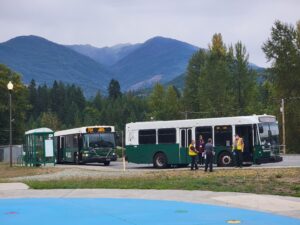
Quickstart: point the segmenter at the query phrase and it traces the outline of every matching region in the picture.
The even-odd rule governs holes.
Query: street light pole
[[[9,84],[8,82],[7,87],[9,91],[9,103],[10,113],[9,117],[10,133],[9,138],[10,154],[10,167],[12,167],[12,95],[13,85],[11,81],[9,81]]]

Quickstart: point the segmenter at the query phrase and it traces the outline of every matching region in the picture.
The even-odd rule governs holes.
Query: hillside
[[[99,89],[105,89],[109,81],[112,76],[110,72],[103,66],[88,57],[78,53],[63,46],[52,42],[40,37],[34,36],[20,36],[0,44],[0,63],[5,64],[14,70],[22,74],[25,83],[29,83],[31,79],[35,79],[38,84],[52,84],[54,80],[59,80],[68,83],[73,83],[85,89],[85,92],[92,94]]]
[[[190,44],[169,38],[156,37],[151,39],[150,39],[144,43],[138,48],[112,66],[112,70],[116,76],[115,78],[123,84],[124,89],[136,89],[143,88],[145,83],[148,87],[152,82],[166,82],[174,78],[179,74],[183,73],[185,70],[189,60],[192,55],[198,48]]]
[[[107,47],[99,48],[89,45],[66,45],[66,47],[70,48],[75,51],[79,53],[87,56],[91,58],[97,62],[106,66],[110,66],[114,64],[118,61],[126,56],[138,48],[141,44],[119,44],[111,47]]]
[[[37,84],[45,84],[52,85],[53,81],[57,80],[69,83],[73,83],[83,88],[86,95],[94,95],[98,89],[106,93],[108,82],[113,78],[119,81],[123,91],[132,90],[148,89],[158,82],[168,85],[174,85],[182,90],[184,83],[184,75],[189,59],[199,48],[184,42],[169,38],[159,37],[155,37],[140,44],[120,44],[110,47],[99,48],[89,45],[61,45],[36,36],[20,36],[0,44],[0,63],[5,64],[14,70],[22,74],[25,83],[29,83],[31,79],[35,79]],[[259,72],[265,71],[261,68],[251,63],[250,67]]]

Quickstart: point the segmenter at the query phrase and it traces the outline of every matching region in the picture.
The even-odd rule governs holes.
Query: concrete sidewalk
[[[185,202],[200,203],[248,209],[293,217],[300,218],[300,198],[266,195],[262,195],[241,193],[221,192],[199,191],[169,190],[139,190],[117,189],[62,189],[40,190],[36,190],[30,189],[25,185],[21,183],[14,183],[6,184],[0,183],[0,198],[129,198],[140,199],[163,200],[181,201]]]

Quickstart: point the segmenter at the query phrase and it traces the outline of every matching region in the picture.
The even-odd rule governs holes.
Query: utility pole
[[[281,101],[281,105],[282,121],[282,133],[283,153],[286,154],[286,142],[285,127],[285,107],[284,109],[285,103],[284,98],[282,98]]]

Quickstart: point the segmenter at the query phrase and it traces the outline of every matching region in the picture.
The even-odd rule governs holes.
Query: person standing
[[[204,150],[205,142],[202,135],[201,136],[200,134],[199,139],[196,144],[196,148],[198,152],[198,161],[199,165],[204,165]]]
[[[243,139],[237,134],[236,133],[235,138],[233,145],[233,152],[235,156],[235,166],[238,167],[242,168],[243,160],[244,143]]]
[[[194,169],[198,170],[197,159],[198,152],[195,147],[195,140],[192,140],[190,146],[189,144],[189,149],[188,153],[191,158],[191,170],[195,170]]]
[[[213,157],[215,153],[213,147],[212,140],[213,139],[209,138],[207,143],[206,143],[204,148],[205,158],[205,171],[206,173],[209,165],[209,171],[212,172],[213,170]]]

